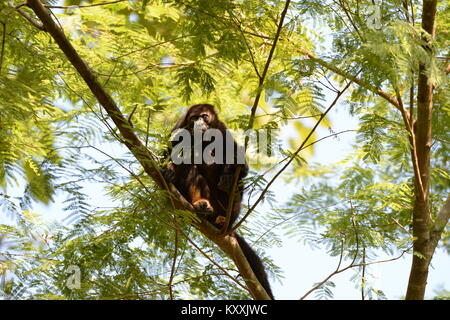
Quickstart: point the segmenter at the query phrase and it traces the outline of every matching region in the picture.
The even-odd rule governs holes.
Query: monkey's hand
[[[174,183],[175,179],[175,172],[172,167],[168,166],[161,169],[161,173],[165,180],[169,183]]]
[[[229,192],[231,188],[233,180],[233,174],[232,174],[225,173],[220,176],[219,181],[217,186],[219,190],[221,190],[225,192]]]

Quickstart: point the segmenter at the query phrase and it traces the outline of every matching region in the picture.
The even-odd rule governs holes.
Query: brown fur
[[[223,225],[226,220],[227,209],[229,198],[229,192],[235,171],[239,167],[241,167],[239,181],[248,174],[248,164],[225,164],[225,160],[223,164],[208,164],[204,163],[198,164],[168,164],[164,172],[169,179],[180,192],[193,206],[197,212],[206,214],[206,219],[217,226]],[[226,125],[220,121],[213,105],[206,104],[192,105],[183,116],[178,121],[172,131],[173,132],[181,128],[189,130],[193,135],[193,124],[190,118],[202,116],[207,120],[201,122],[203,128],[214,128],[219,129],[224,137],[227,129]],[[232,234],[237,240],[241,248],[258,280],[265,289],[269,296],[273,299],[273,296],[264,266],[261,260],[256,253],[247,243],[244,239],[235,232]],[[239,185],[235,196],[230,219],[229,228],[232,227],[240,212],[243,193],[243,187]],[[236,160],[237,145],[234,141],[234,159]],[[228,180],[229,188],[225,188],[228,192],[223,190],[227,183],[223,183]],[[224,161],[226,158],[225,149],[223,153]],[[176,146],[175,142],[172,147]],[[207,113],[208,117],[204,117]]]
[[[246,176],[248,172],[248,168],[247,164],[210,164],[203,163],[199,164],[169,164],[167,169],[172,171],[175,178],[173,183],[184,197],[199,211],[210,211],[212,207],[214,215],[207,217],[212,223],[216,223],[226,217],[226,209],[228,205],[229,193],[220,189],[221,181],[222,176],[226,175],[232,177],[237,167],[241,166],[240,179]],[[212,128],[219,129],[225,138],[227,128],[225,124],[219,119],[215,110],[214,106],[207,104],[198,104],[190,107],[186,113],[179,119],[172,131],[173,132],[181,128],[191,130],[193,126],[189,119],[194,116],[199,116],[203,114],[208,114],[207,124],[208,128]],[[241,202],[243,191],[243,187],[238,187],[238,193],[235,197],[230,220],[230,227],[238,217],[241,207]],[[226,151],[223,155],[225,161],[226,155]]]

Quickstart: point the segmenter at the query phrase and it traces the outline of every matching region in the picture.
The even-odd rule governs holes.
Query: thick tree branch
[[[430,195],[430,167],[432,136],[433,85],[429,80],[427,73],[427,67],[424,63],[420,63],[419,68],[417,86],[417,120],[414,126],[415,150],[417,158],[418,174],[415,174],[415,195],[413,211],[413,235],[415,239],[413,247],[414,252],[406,296],[406,300],[423,300],[425,295],[429,266],[435,250],[435,246],[430,228],[432,224],[431,218]],[[422,27],[431,37],[422,39],[429,42],[423,48],[432,56],[431,46],[435,35],[437,0],[423,0],[422,13]]]
[[[162,188],[169,190],[171,194],[175,195],[173,199],[177,208],[187,210],[193,211],[192,207],[179,193],[172,185],[167,185],[159,170],[155,160],[142,142],[135,134],[113,99],[100,84],[92,71],[84,60],[80,57],[63,32],[50,15],[49,12],[39,0],[27,0],[27,4],[35,13],[41,21],[46,31],[50,34],[72,64],[86,83],[99,102],[108,114],[118,129],[123,138],[124,143],[143,167],[146,173]],[[220,236],[218,230],[210,224],[202,219],[196,226],[206,237],[218,245],[235,263],[240,273],[243,277],[250,292],[255,299],[270,299],[263,287],[259,283],[243,253],[236,239],[232,236]]]

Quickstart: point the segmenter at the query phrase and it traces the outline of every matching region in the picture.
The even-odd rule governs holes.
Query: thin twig
[[[136,104],[129,116],[128,118],[128,122],[131,127],[133,127],[132,120],[132,118],[138,106],[137,104]]]
[[[276,47],[280,36],[283,25],[284,20],[288,10],[290,4],[290,0],[287,0],[285,4],[284,8],[281,14],[280,20],[278,24],[276,34],[264,67],[262,74],[260,75],[256,68],[256,70],[259,77],[259,83],[256,96],[252,107],[250,116],[249,120],[248,129],[252,129],[254,121],[256,112],[262,92],[262,88],[268,72],[273,56]],[[249,140],[247,136],[244,145],[244,150],[246,150]],[[225,234],[230,234],[237,228],[236,226],[232,228]],[[232,187],[234,191],[238,182],[237,178]]]
[[[352,25],[354,29],[357,33],[361,40],[365,39],[364,38],[361,33],[359,29],[353,19],[351,13],[347,7],[343,0],[339,0],[340,7],[344,10],[344,12],[346,15],[348,19]]]
[[[284,21],[286,15],[290,4],[290,0],[287,0],[286,2],[280,18],[274,40],[272,45],[265,65],[263,71],[259,80],[259,85],[257,90],[257,94],[255,98],[254,103],[251,109],[251,112],[249,120],[248,129],[251,129],[253,126],[254,119],[261,95],[264,82],[268,72],[268,70],[272,60],[274,52],[280,36]]]
[[[153,193],[147,187],[137,174],[135,174],[132,170],[128,168],[124,165],[117,159],[100,149],[90,144],[88,140],[86,138],[87,148],[91,148],[109,158],[115,162],[123,169],[127,172],[134,178],[135,178],[148,194],[149,194]],[[82,146],[78,147],[76,148],[85,148]]]
[[[146,125],[146,132],[145,143],[145,147],[148,148],[149,134],[150,126],[149,128],[150,124],[150,121],[151,111],[149,108],[148,111]]]
[[[394,221],[397,226],[398,226],[406,233],[412,238],[413,236],[407,228],[406,230],[406,227],[401,224],[398,220],[392,217],[391,219]]]
[[[257,118],[271,116],[279,118],[282,120],[296,120],[312,118],[316,118],[321,116],[323,114],[318,114],[306,116],[290,117],[283,117],[285,116],[278,114],[280,113],[268,113],[264,114],[256,115],[255,118]]]
[[[249,289],[238,280],[234,277],[231,274],[215,261],[206,253],[192,240],[189,237],[185,236],[188,241],[189,242],[202,254],[211,262],[223,272],[227,276],[235,282],[241,287],[247,291],[249,291]],[[183,231],[182,234],[184,235]]]
[[[0,56],[0,73],[1,75],[2,70],[4,54],[5,43],[6,39],[6,23],[2,22],[0,22],[1,25],[2,23],[3,29],[2,36],[2,40]]]
[[[342,240],[341,243],[341,250],[339,260],[337,267],[334,272],[333,272],[327,276],[327,277],[312,288],[302,296],[299,300],[303,300],[310,294],[314,291],[318,289],[324,284],[331,278],[335,275],[346,270],[351,266],[349,266],[341,270],[339,270],[341,262],[342,262],[344,251],[343,249],[344,245],[344,240]]]
[[[257,238],[253,241],[253,243],[257,243],[267,234],[276,228],[292,219],[304,214],[305,214],[305,211],[301,211],[303,212],[295,213],[297,214],[290,216],[292,217],[285,218],[281,221],[275,224],[266,230]],[[333,204],[328,206],[319,208],[316,210],[321,210],[328,209],[337,205],[339,204]]]
[[[114,57],[114,61],[130,55],[156,47],[161,45],[179,40],[185,38],[194,37],[197,35],[184,35],[179,37],[178,37],[164,41],[163,41],[147,46],[137,49],[130,51]],[[106,62],[108,61],[102,61],[92,66],[97,67]]]
[[[365,300],[365,275],[366,267],[367,266],[363,265],[362,269],[361,282],[361,299],[364,300]],[[365,264],[366,258],[366,249],[367,248],[363,247],[362,262],[364,265]]]
[[[92,4],[86,5],[81,5],[63,6],[58,6],[48,5],[44,5],[44,7],[51,9],[73,9],[78,8],[82,9],[83,8],[87,8],[91,7],[108,5],[123,2],[128,1],[130,0],[115,0],[117,1],[105,2]]]
[[[20,8],[23,4],[20,5],[13,8],[23,17],[30,22],[33,26],[42,31],[46,31],[45,27],[40,23],[35,20],[27,13],[21,9]]]
[[[175,230],[175,242],[174,255],[172,263],[171,272],[168,285],[169,289],[170,300],[172,300],[174,299],[173,292],[173,281],[175,274],[175,268],[178,254],[179,238],[179,234],[178,230]]]
[[[67,89],[79,97],[79,98],[91,111],[97,119],[105,125],[108,129],[108,130],[115,139],[120,142],[123,143],[121,139],[105,118],[102,113],[102,109],[100,108],[101,115],[100,117],[90,104],[86,101],[82,95],[77,92],[72,88],[70,86],[64,78],[60,75],[59,74],[59,78],[63,81],[67,88]]]
[[[406,128],[409,134],[409,139],[411,147],[411,154],[414,174],[416,178],[421,196],[424,200],[425,195],[425,191],[422,180],[419,163],[419,158],[417,152],[417,148],[413,122],[410,121],[411,117],[408,112],[404,106],[399,90],[396,88],[395,90],[396,94],[396,98],[398,102],[400,111]]]
[[[226,210],[226,219],[221,231],[222,234],[226,234],[226,232],[228,229],[233,209],[234,202],[236,194],[236,191],[240,174],[241,170],[241,166],[237,167],[234,173],[231,189],[229,192],[228,202]]]
[[[234,21],[232,12],[230,11],[228,11],[232,21],[237,27],[243,39],[249,53],[251,61],[251,63],[259,79],[261,79],[261,74],[260,74],[254,58],[253,52],[242,29],[240,21],[236,18],[239,21]]]
[[[114,63],[114,65],[110,73],[109,74],[109,75],[105,81],[102,85],[105,87],[106,87],[106,86],[109,82],[111,78],[117,67],[118,63],[116,63],[118,62]]]
[[[26,1],[14,7],[16,9],[20,8],[27,5]]]
[[[414,79],[411,80],[410,95],[410,99],[409,104],[410,108],[409,113],[410,118],[409,121],[411,124],[414,124]]]
[[[127,76],[136,75],[145,71],[149,70],[153,68],[162,69],[160,70],[171,69],[180,68],[197,64],[202,61],[204,61],[199,59],[199,60],[181,63],[176,64],[164,65],[159,64],[151,62],[148,63],[147,66],[133,72],[127,73],[122,73],[119,75],[113,75],[101,73],[97,71],[95,74],[100,76],[113,77],[122,77]],[[208,59],[213,56],[218,54],[220,52],[216,52],[204,57],[204,60]]]
[[[332,277],[336,275],[346,271],[352,268],[361,267],[377,264],[391,262],[399,259],[403,257],[403,255],[409,251],[412,247],[409,248],[404,250],[403,250],[401,254],[397,257],[389,259],[381,260],[372,262],[357,264],[350,265],[343,269],[336,271],[332,273],[323,281],[311,289],[304,295],[298,300],[302,300],[304,299],[312,292],[316,290],[326,282]]]
[[[304,146],[300,151],[301,151],[319,142],[328,138],[337,136],[343,133],[351,132],[355,132],[359,130],[355,130],[349,129],[350,130],[345,130],[331,134],[314,141],[309,144]],[[284,158],[278,161],[278,162],[268,169],[263,173],[259,176],[264,176],[281,164],[287,160],[288,160],[293,156],[288,156]],[[248,186],[244,188],[244,190],[248,188]]]

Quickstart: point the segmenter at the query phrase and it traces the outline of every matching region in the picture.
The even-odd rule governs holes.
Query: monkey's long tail
[[[263,263],[259,257],[256,253],[244,239],[243,237],[234,232],[234,235],[240,246],[256,277],[269,296],[273,299],[274,298]]]

